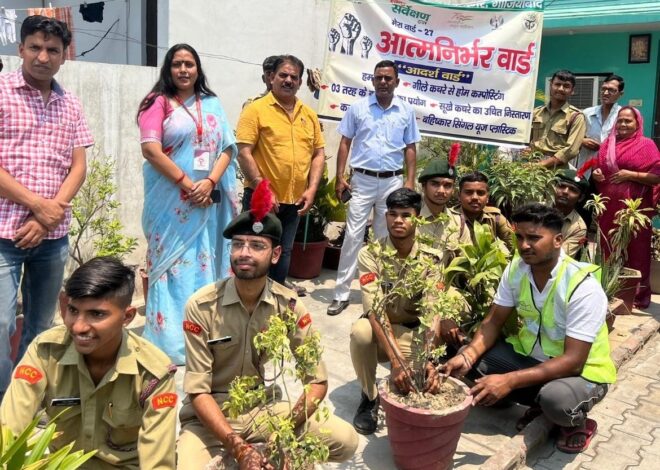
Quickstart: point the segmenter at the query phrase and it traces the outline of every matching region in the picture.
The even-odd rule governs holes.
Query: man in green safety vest
[[[598,280],[600,267],[575,261],[561,250],[563,215],[556,210],[538,203],[522,206],[513,216],[518,252],[504,272],[489,314],[482,323],[472,342],[440,368],[443,373],[461,377],[467,374],[476,378],[476,384],[471,390],[475,405],[492,405],[505,398],[530,406],[517,425],[521,429],[537,416],[543,414],[560,428],[557,446],[559,450],[570,453],[583,452],[596,432],[597,422],[587,418],[588,411],[605,396],[609,385],[616,381],[616,370],[610,355],[606,324],[607,298]],[[510,315],[517,315],[520,325],[518,332],[501,339],[502,328]]]

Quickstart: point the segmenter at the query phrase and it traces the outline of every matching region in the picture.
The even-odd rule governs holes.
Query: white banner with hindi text
[[[542,33],[543,0],[472,2],[469,7],[411,0],[332,0],[319,113],[322,118],[339,120],[353,102],[373,92],[371,80],[375,64],[388,58],[397,64],[400,82],[395,94],[414,107],[421,133],[498,144],[525,144],[529,141]]]

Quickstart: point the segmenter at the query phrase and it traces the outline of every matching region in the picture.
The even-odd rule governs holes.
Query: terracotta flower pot
[[[621,299],[615,297],[610,300],[608,304],[608,310],[606,316],[606,322],[608,329],[608,333],[613,330],[613,325],[617,315],[624,315],[628,313],[626,307],[624,303]]]
[[[291,277],[302,279],[311,279],[319,276],[322,268],[322,263],[324,254],[328,241],[324,240],[319,242],[307,242],[305,245],[301,242],[294,242],[291,255],[291,260],[288,273]]]
[[[625,267],[624,266],[619,277],[621,281],[621,286],[614,296],[622,300],[623,300],[626,310],[620,314],[631,314],[633,310],[633,305],[635,296],[641,277],[641,272],[637,270]]]
[[[325,251],[322,266],[327,269],[336,270],[338,269],[339,262],[341,250],[341,246],[337,246],[330,244],[328,244]]]
[[[379,387],[379,394],[382,406],[385,412],[389,439],[394,460],[398,468],[404,470],[444,470],[452,467],[453,459],[460,437],[464,422],[469,412],[472,401],[472,397],[468,393],[468,387],[456,379],[449,377],[448,382],[465,393],[465,399],[459,405],[443,410],[430,410],[410,407],[399,402],[395,394],[390,394],[389,387],[389,380],[382,381]]]

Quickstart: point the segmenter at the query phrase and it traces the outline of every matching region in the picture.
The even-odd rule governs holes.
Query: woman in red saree
[[[614,218],[617,211],[624,207],[622,199],[643,199],[640,208],[654,208],[653,188],[660,182],[660,152],[652,140],[643,136],[643,119],[639,111],[633,107],[625,106],[619,111],[615,126],[607,139],[600,147],[598,158],[598,168],[594,171],[593,176],[600,194],[609,198],[606,211],[599,219],[600,228],[606,236],[614,226]],[[641,281],[636,293],[634,303],[636,308],[647,308],[651,299],[650,281],[651,241],[652,229],[650,225],[634,238],[629,245],[627,266],[642,273]],[[607,244],[604,244],[608,256]]]

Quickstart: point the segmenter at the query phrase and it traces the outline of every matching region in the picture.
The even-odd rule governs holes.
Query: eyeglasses
[[[392,76],[374,76],[373,79],[375,82],[379,82],[383,80],[387,81],[385,82],[390,82],[396,78]]]
[[[620,91],[616,88],[601,88],[601,93],[604,94],[616,94]]]
[[[269,246],[262,242],[256,241],[250,241],[232,240],[230,244],[232,252],[239,252],[243,250],[243,248],[247,248],[248,252],[253,253],[260,253],[270,248]]]

